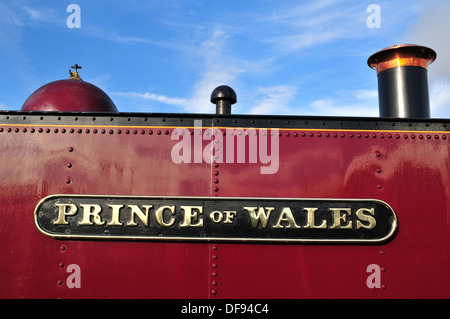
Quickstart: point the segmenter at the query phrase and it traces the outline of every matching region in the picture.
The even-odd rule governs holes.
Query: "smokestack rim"
[[[427,69],[428,65],[435,61],[437,54],[432,48],[414,44],[398,44],[383,49],[370,56],[367,62],[369,67],[377,71],[377,75],[384,70],[400,66],[415,66]]]

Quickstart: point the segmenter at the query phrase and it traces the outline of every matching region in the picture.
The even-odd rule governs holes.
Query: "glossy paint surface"
[[[140,125],[128,125],[125,117],[120,124],[98,124],[68,117],[63,124],[50,124],[44,115],[24,124],[3,117],[0,126],[0,241],[0,297],[5,298],[450,298],[449,249],[450,244],[449,135],[444,129],[432,132],[417,124],[408,130],[383,130],[328,128],[320,130],[304,127],[279,129],[279,167],[275,174],[261,174],[262,162],[248,163],[175,163],[171,155],[172,149],[178,141],[171,138],[175,126],[149,118]],[[379,199],[389,204],[397,215],[399,223],[398,232],[392,240],[381,244],[303,244],[224,242],[57,240],[40,233],[34,223],[34,210],[40,199],[53,194],[131,195],[154,196],[190,196]],[[81,288],[68,288],[69,266],[73,264],[79,265],[81,274]],[[379,265],[381,288],[368,288],[369,265]],[[186,124],[193,142],[196,133],[191,124]],[[202,140],[202,149],[209,146],[210,140]],[[224,138],[222,146],[226,152],[227,142]]]
[[[31,94],[24,103],[21,109],[23,111],[60,111],[83,112],[118,112],[114,103],[106,93],[98,87],[88,82],[80,80],[74,80],[68,79],[55,81],[44,85]]]

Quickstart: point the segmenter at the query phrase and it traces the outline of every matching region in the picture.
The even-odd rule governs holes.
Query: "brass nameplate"
[[[53,195],[43,199],[37,206],[35,212],[35,222],[39,230],[46,235],[57,238],[90,239],[183,240],[230,241],[313,242],[334,242],[377,243],[385,241],[394,234],[397,226],[397,217],[388,204],[379,200],[355,199],[311,199],[253,198],[185,197],[98,196],[86,195]]]

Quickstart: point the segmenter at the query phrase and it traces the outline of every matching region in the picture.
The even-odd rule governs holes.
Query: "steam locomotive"
[[[408,298],[450,298],[450,120],[430,118],[427,76],[427,67],[436,57],[434,50],[418,45],[396,45],[376,53],[369,58],[368,65],[377,71],[381,117],[265,116],[231,114],[232,105],[237,101],[236,93],[229,86],[221,86],[212,92],[211,101],[217,106],[215,114],[121,113],[101,89],[81,79],[76,64],[70,79],[52,82],[38,89],[26,100],[21,111],[0,111],[0,298],[45,298],[260,299],[358,298],[369,299]]]

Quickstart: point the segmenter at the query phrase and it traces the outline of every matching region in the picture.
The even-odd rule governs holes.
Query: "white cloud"
[[[268,115],[273,114],[288,114],[293,110],[290,110],[289,105],[295,96],[297,91],[296,88],[284,85],[279,85],[279,86],[259,88],[257,91],[258,98],[256,99],[259,101],[257,105],[250,108],[249,113],[252,114],[264,114]]]
[[[176,106],[180,106],[185,107],[189,105],[189,100],[187,99],[170,97],[153,93],[145,92],[146,93],[128,92],[111,92],[112,95],[114,95],[127,98],[134,98],[148,100],[156,101],[165,104]]]
[[[450,118],[450,81],[446,80],[447,81],[437,81],[433,83],[430,88],[430,109],[431,117],[440,118]]]

